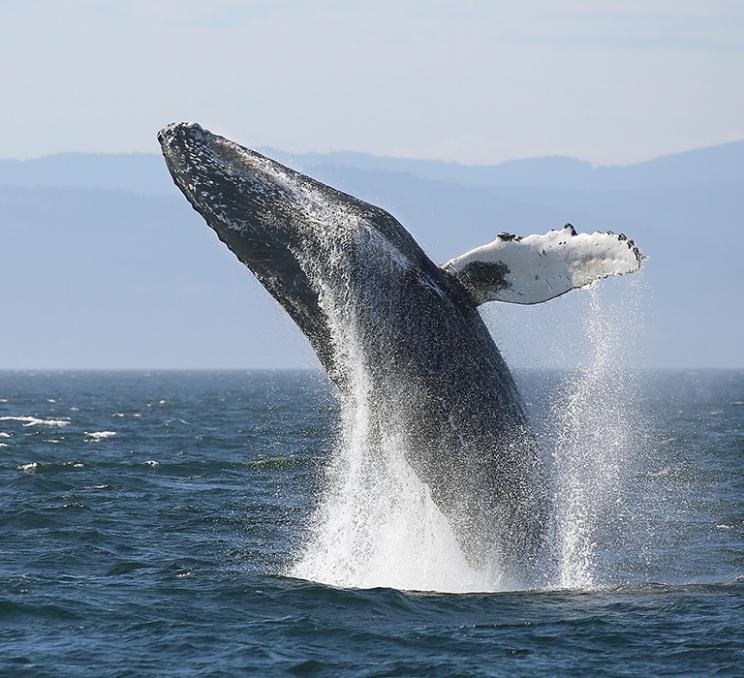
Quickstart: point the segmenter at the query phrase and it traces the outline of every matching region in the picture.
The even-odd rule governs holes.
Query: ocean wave
[[[78,469],[85,468],[85,464],[76,460],[48,463],[31,462],[19,465],[16,469],[28,473],[33,473],[42,469],[46,472],[63,469],[72,468]]]
[[[117,432],[111,431],[105,431],[89,432],[85,431],[85,436],[91,440],[97,442],[109,439],[117,435]]]
[[[67,426],[70,422],[69,418],[67,419],[43,419],[27,415],[21,416],[4,416],[0,417],[0,421],[12,421],[23,422],[23,427],[44,426],[51,426],[62,427]]]
[[[146,407],[150,408],[153,407],[163,407],[167,404],[167,400],[163,399],[159,399],[161,400],[155,401],[147,402]]]

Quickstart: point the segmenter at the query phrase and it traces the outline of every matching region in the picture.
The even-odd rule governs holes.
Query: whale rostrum
[[[172,123],[159,132],[158,137],[173,181],[217,235],[284,308],[306,336],[343,399],[364,379],[370,416],[369,454],[374,454],[375,441],[395,435],[397,446],[451,527],[468,561],[480,564],[496,559],[505,570],[520,573],[532,567],[544,537],[548,507],[547,486],[537,446],[528,428],[524,408],[513,379],[476,308],[490,300],[535,304],[606,276],[631,272],[641,266],[642,254],[625,236],[609,233],[577,234],[571,225],[539,236],[500,235],[494,242],[456,258],[441,267],[432,262],[402,225],[388,212],[321,183],[193,123]]]

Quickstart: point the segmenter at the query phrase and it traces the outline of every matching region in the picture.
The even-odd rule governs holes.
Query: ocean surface
[[[611,375],[527,371],[516,374],[556,485],[554,544],[544,581],[524,591],[479,578],[448,554],[411,544],[377,552],[375,546],[359,551],[341,542],[331,550],[315,511],[321,503],[332,509],[327,469],[331,456],[339,454],[338,405],[328,381],[315,372],[1,372],[0,385],[0,674],[11,676],[283,675],[436,676],[601,675],[744,675],[744,371],[646,372],[618,381]],[[366,519],[338,509],[335,525]],[[417,507],[396,507],[417,523]]]

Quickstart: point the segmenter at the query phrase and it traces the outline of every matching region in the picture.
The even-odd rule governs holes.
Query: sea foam
[[[13,421],[22,422],[24,427],[44,426],[57,427],[63,427],[69,425],[70,421],[69,419],[44,419],[31,416],[1,416],[0,421]]]

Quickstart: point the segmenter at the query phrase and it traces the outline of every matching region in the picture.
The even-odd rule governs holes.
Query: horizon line
[[[128,372],[132,373],[153,372],[316,372],[325,376],[323,369],[319,366],[249,367],[203,367],[35,367],[0,367],[0,374],[37,372],[41,373],[56,372]],[[655,365],[640,365],[635,367],[621,368],[625,371],[633,372],[660,371],[688,372],[705,371],[744,371],[744,365],[713,366]],[[573,366],[532,366],[513,364],[510,368],[515,370],[548,371],[571,371],[580,370],[584,367],[583,363]]]

